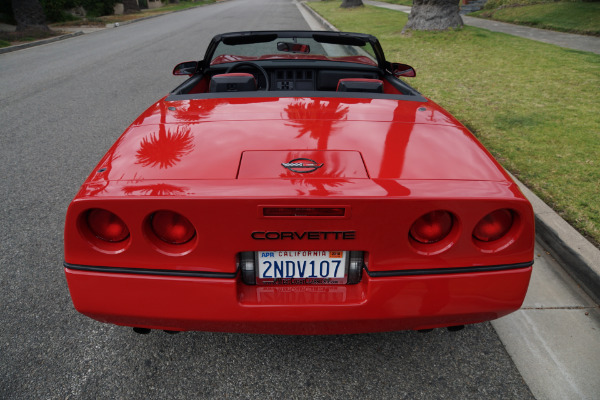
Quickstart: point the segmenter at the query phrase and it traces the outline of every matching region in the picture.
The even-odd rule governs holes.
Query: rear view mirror
[[[173,75],[192,75],[197,72],[196,71],[198,67],[198,62],[196,61],[190,61],[188,62],[184,62],[177,65],[175,67],[173,70]]]
[[[401,77],[416,77],[416,72],[414,68],[409,65],[405,64],[397,63],[392,63],[391,66],[393,75],[398,78]]]
[[[278,42],[277,45],[277,50],[279,51],[297,53],[310,53],[310,46],[306,44],[295,43],[291,42]]]

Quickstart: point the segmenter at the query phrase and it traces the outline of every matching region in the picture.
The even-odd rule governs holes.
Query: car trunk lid
[[[299,150],[297,151],[243,151],[240,166],[237,177],[239,179],[296,178],[305,174],[311,178],[332,178],[336,179],[363,178],[369,178],[359,151],[315,151]]]
[[[505,181],[506,175],[468,130],[432,102],[426,102],[362,99],[284,99],[245,99],[245,104],[214,104],[204,100],[189,101],[187,112],[181,102],[164,102],[151,108],[128,129],[108,152],[90,178],[104,180],[172,180],[268,178],[272,177],[357,178]],[[323,166],[309,173],[284,166],[297,158],[306,158],[296,163],[313,161]],[[198,114],[203,105],[205,115]],[[176,105],[164,107],[163,103]]]

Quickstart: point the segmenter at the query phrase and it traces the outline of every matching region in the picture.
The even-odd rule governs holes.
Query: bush
[[[90,17],[96,17],[104,15],[112,15],[114,11],[113,7],[118,0],[40,0],[45,12],[47,20],[51,22],[61,22],[76,19],[72,16],[66,11],[79,6],[82,6]]]
[[[13,18],[12,7],[11,0],[0,0],[0,22],[12,24],[16,23]]]
[[[81,5],[87,12],[89,17],[97,17],[105,15],[112,15],[114,12],[114,6],[117,2],[117,0],[76,0],[78,4],[76,5]]]
[[[47,22],[61,22],[78,19],[67,12],[68,10],[80,6],[84,8],[89,17],[93,18],[105,15],[112,15],[114,11],[114,6],[118,0],[39,0],[44,10]],[[11,0],[0,0],[0,22],[10,23],[14,23],[12,9]]]
[[[66,20],[67,18],[65,10],[66,8],[66,0],[39,0],[44,10],[46,16],[46,20],[50,22],[61,22]]]

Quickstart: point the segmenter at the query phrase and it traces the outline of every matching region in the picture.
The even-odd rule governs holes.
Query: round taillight
[[[183,244],[189,242],[195,235],[195,229],[189,220],[180,214],[172,211],[163,210],[153,213],[151,220],[151,227],[155,235],[163,241],[172,244]]]
[[[91,232],[98,238],[108,242],[120,242],[126,239],[129,235],[129,231],[126,225],[118,216],[111,212],[103,209],[91,209],[87,215],[87,223]]]
[[[436,243],[443,239],[449,234],[452,229],[453,223],[452,215],[447,211],[441,210],[436,210],[424,215],[414,222],[410,230],[411,237],[418,242],[426,244]]]
[[[483,218],[482,218],[473,230],[473,237],[479,241],[488,242],[494,241],[499,239],[505,235],[509,231],[513,224],[514,217],[512,211],[508,209],[502,209],[491,212]]]

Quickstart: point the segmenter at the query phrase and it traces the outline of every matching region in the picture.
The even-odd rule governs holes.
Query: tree
[[[46,19],[43,8],[38,0],[12,0],[12,6],[14,18],[17,24],[17,31],[34,30],[50,30],[46,24]]]
[[[363,6],[363,4],[362,0],[342,0],[341,8],[352,8],[356,7]]]
[[[138,4],[137,0],[123,0],[122,2],[124,6],[124,13],[130,13],[139,12],[140,10],[139,4]]]
[[[457,28],[462,26],[463,22],[459,12],[459,0],[413,0],[412,8],[407,23],[403,29],[403,32],[407,30],[445,30],[451,28]]]

